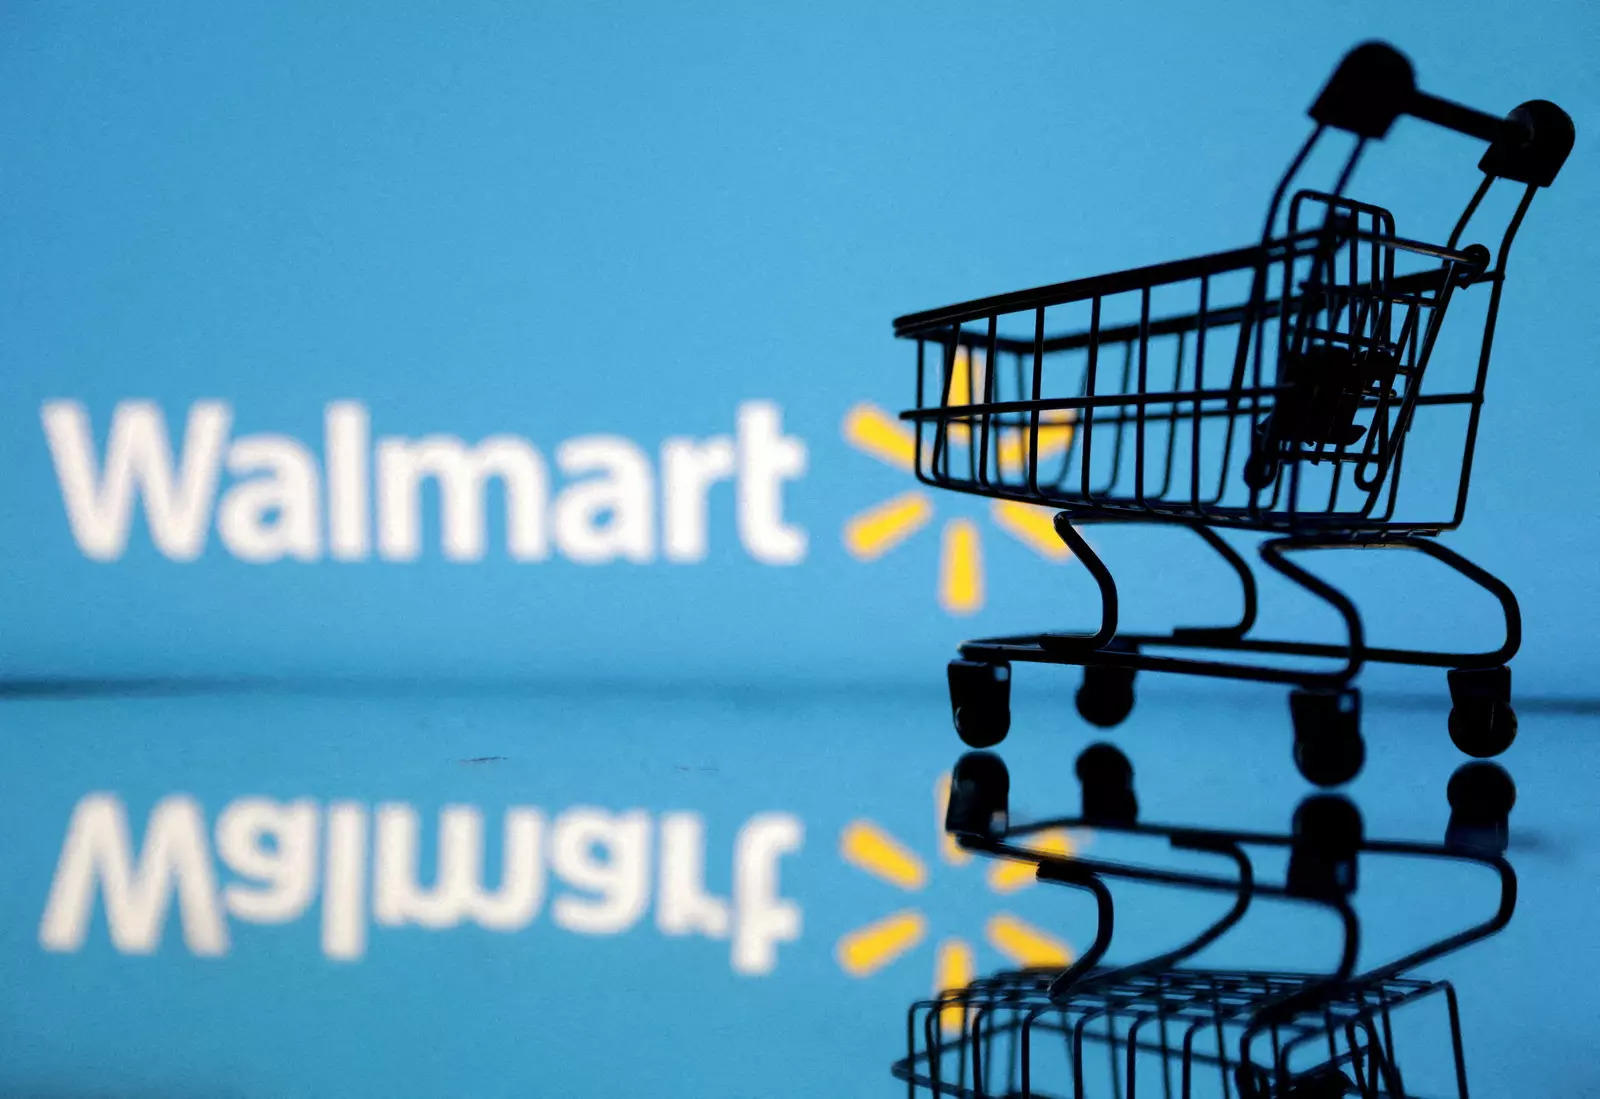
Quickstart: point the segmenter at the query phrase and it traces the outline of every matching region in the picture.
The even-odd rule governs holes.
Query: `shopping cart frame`
[[[1420,91],[1405,56],[1382,43],[1367,43],[1348,53],[1309,111],[1315,126],[1273,191],[1261,241],[1252,246],[972,301],[897,318],[895,335],[917,341],[917,406],[900,414],[915,427],[915,474],[932,486],[1057,508],[1055,530],[1099,587],[1102,620],[1092,633],[1042,632],[968,641],[949,668],[952,714],[963,739],[977,748],[997,744],[1008,732],[1011,662],[1081,665],[1086,670],[1076,703],[1085,719],[1104,728],[1120,723],[1132,709],[1134,675],[1142,670],[1289,684],[1297,765],[1312,782],[1333,786],[1353,778],[1364,762],[1359,693],[1350,685],[1367,661],[1446,668],[1451,699],[1450,736],[1470,756],[1499,755],[1516,735],[1508,663],[1522,642],[1519,607],[1507,584],[1434,539],[1464,518],[1491,351],[1510,250],[1536,191],[1554,181],[1574,141],[1571,119],[1555,104],[1534,99],[1499,118]],[[1369,645],[1353,599],[1291,558],[1312,551],[1372,548],[1419,551],[1496,598],[1505,624],[1499,643],[1468,651]],[[1240,578],[1244,605],[1238,623],[1150,633],[1118,633],[1117,583],[1077,527],[1096,522],[1162,523],[1192,529]],[[1486,141],[1481,180],[1443,246],[1399,237],[1387,212],[1343,195],[1362,152],[1404,114]],[[1451,507],[1434,515],[1396,515],[1406,436],[1418,411],[1445,406],[1466,411],[1462,458]],[[1284,372],[1332,348],[1359,377],[1390,351],[1388,380],[1337,395],[1371,418],[1361,449],[1273,425],[1305,414],[1307,383]],[[1341,643],[1252,637],[1258,592],[1249,566],[1219,529],[1266,533],[1258,551],[1265,565],[1334,610],[1344,628]],[[1473,384],[1463,391],[1422,392],[1423,374],[1453,295],[1483,282],[1489,289]],[[1318,142],[1332,130],[1357,138],[1331,192],[1298,191],[1289,204],[1289,233],[1273,236],[1286,196]],[[1524,186],[1494,252],[1460,240],[1493,184],[1504,179]],[[1148,350],[1153,336],[1195,339],[1194,384],[1182,389],[1183,343],[1170,390],[1151,385]],[[1081,481],[1072,487],[1041,477],[1041,438],[1062,422],[1073,428],[1069,446],[1081,449]],[[1131,424],[1134,489],[1091,482],[1095,430],[1114,430],[1117,464]],[[1077,396],[1044,395],[1045,355],[1079,348],[1087,350],[1086,384]],[[1239,327],[1229,385],[1206,388],[1201,363],[1207,330],[1225,324]],[[1226,427],[1218,487],[1201,491],[1201,427],[1218,418]],[[1198,283],[1198,306],[1191,314],[1154,317],[1151,291],[1191,281]],[[1231,307],[1208,302],[1210,279],[1227,272],[1250,272],[1249,299]],[[1095,382],[1101,346],[1125,346],[1122,390],[1101,394]],[[1088,302],[1090,328],[1052,336],[1045,327],[1048,309]],[[1190,492],[1170,492],[1181,417],[1191,425]],[[1333,469],[1327,507],[1310,508],[1301,494],[1307,468],[1325,463]],[[1101,300],[1130,292],[1140,296],[1138,321],[1102,327]],[[1149,441],[1166,424],[1165,476],[1157,493],[1146,492]],[[997,400],[998,356],[1016,355],[1022,400]],[[1248,503],[1226,503],[1231,455],[1247,451]],[[1349,253],[1351,281],[1293,281],[1297,263],[1332,272]],[[1001,335],[999,317],[1032,313],[1032,340]],[[1276,319],[1279,379],[1266,377],[1267,324]],[[1393,275],[1396,254],[1437,262],[1432,270]],[[1391,307],[1410,310],[1397,344],[1378,340],[1391,334]],[[1298,228],[1303,201],[1325,212],[1320,226]],[[959,354],[966,355],[966,399],[952,400]],[[959,438],[969,441],[965,474],[951,463]],[[1340,473],[1347,468],[1344,492],[1356,485],[1357,506],[1342,506]],[[1360,250],[1372,252],[1365,283],[1354,274]],[[1023,457],[1008,474],[1004,444],[1009,439]],[[937,377],[927,361],[930,345],[943,351]],[[981,380],[971,375],[978,354],[985,363]],[[1137,389],[1127,389],[1136,350]],[[1211,657],[1150,650],[1211,651]]]

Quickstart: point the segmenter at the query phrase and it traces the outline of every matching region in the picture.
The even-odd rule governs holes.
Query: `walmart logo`
[[[896,495],[847,519],[842,536],[847,550],[859,560],[877,560],[934,520],[934,508],[928,491],[919,488]],[[946,519],[942,527],[937,592],[940,605],[952,614],[972,614],[985,602],[980,529],[972,519],[958,516]],[[861,452],[905,473],[914,471],[917,447],[913,431],[877,406],[866,402],[853,406],[844,417],[842,432],[846,441]],[[990,501],[990,516],[998,527],[1048,560],[1065,560],[1071,553],[1054,532],[1051,510],[1008,500]],[[983,364],[970,362],[964,350],[955,357],[948,404],[971,404],[971,393],[983,391]],[[1046,418],[1039,431],[1038,458],[1041,463],[1065,454],[1072,440],[1073,428],[1065,413]],[[1000,433],[995,460],[1000,468],[1019,469],[1026,463],[1026,432],[1016,430]],[[954,423],[947,431],[953,446],[970,444],[970,427]]]
[[[559,558],[580,565],[704,562],[710,550],[714,489],[725,484],[738,543],[750,560],[779,567],[801,564],[808,554],[808,532],[789,515],[788,495],[810,464],[807,442],[786,430],[778,403],[759,399],[738,401],[731,432],[702,436],[670,435],[652,449],[617,434],[582,435],[541,447],[519,434],[501,433],[475,440],[440,432],[414,436],[375,432],[372,409],[360,400],[331,401],[323,408],[321,439],[300,438],[280,431],[239,433],[228,401],[192,401],[178,426],[150,400],[120,400],[99,433],[82,401],[59,399],[44,402],[39,413],[70,533],[84,557],[105,563],[121,559],[141,525],[159,554],[176,563],[197,560],[214,544],[239,561],[259,565],[284,561],[409,562],[433,552],[452,562],[479,562],[498,549],[511,561],[533,563]],[[856,560],[875,561],[935,520],[933,494],[918,486],[847,517],[842,542]],[[952,614],[972,614],[984,605],[983,550],[979,523],[956,513],[943,520],[936,592],[939,603]],[[843,417],[842,436],[855,449],[905,474],[914,470],[917,443],[911,430],[873,403],[859,403]],[[1050,561],[1070,556],[1054,532],[1049,510],[1012,501],[991,501],[988,510],[995,526]],[[983,390],[984,364],[961,355],[955,360],[948,403],[962,406]],[[1062,412],[1042,423],[1037,447],[1040,462],[1067,455],[1074,427]],[[1020,469],[1027,457],[1025,430],[999,429],[993,460],[1003,468]],[[947,434],[953,447],[971,446],[971,428],[954,423]]]
[[[836,943],[835,956],[841,968],[852,977],[868,977],[919,947],[929,937],[929,917],[917,906],[892,911],[846,932]],[[928,861],[869,819],[854,819],[840,833],[839,852],[844,861],[901,892],[914,896],[928,885],[931,875]],[[1069,946],[1014,914],[998,910],[985,921],[982,938],[1006,961],[1017,967],[1048,966],[1065,967],[1073,957]],[[932,988],[934,992],[967,985],[978,971],[976,952],[970,940],[961,934],[944,934],[933,951]],[[950,873],[975,874],[972,857],[941,829],[950,780],[944,775],[936,785],[934,803],[938,861]],[[986,889],[1001,898],[1034,884],[1034,867],[1028,863],[984,860]],[[1051,830],[1036,837],[1035,848],[1050,854],[1065,855],[1072,851],[1072,839],[1065,830]],[[943,1022],[947,1026],[960,1024],[947,1008]]]

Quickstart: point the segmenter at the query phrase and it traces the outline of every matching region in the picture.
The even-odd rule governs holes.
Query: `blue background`
[[[886,1094],[902,1003],[928,986],[929,946],[860,983],[841,976],[830,954],[839,932],[902,902],[835,857],[842,824],[868,815],[933,854],[927,791],[956,748],[943,705],[943,664],[960,636],[1077,622],[1091,607],[1088,581],[1000,535],[974,501],[938,498],[938,518],[979,517],[989,598],[978,617],[954,619],[936,605],[937,524],[872,564],[852,559],[838,538],[845,518],[909,487],[909,479],[846,446],[839,422],[858,400],[898,409],[911,391],[911,353],[888,337],[890,317],[921,307],[1249,242],[1326,72],[1351,43],[1382,36],[1407,50],[1426,89],[1497,113],[1529,97],[1557,100],[1577,119],[1580,140],[1557,186],[1538,197],[1512,258],[1467,522],[1448,542],[1506,578],[1521,596],[1527,639],[1515,666],[1524,732],[1507,760],[1523,788],[1525,900],[1518,925],[1459,963],[1475,1080],[1486,1094],[1600,1094],[1581,1053],[1598,1011],[1591,954],[1594,643],[1599,313],[1593,308],[1600,13],[1578,1],[1546,4],[914,5],[215,5],[7,4],[0,17],[0,673],[8,682],[161,676],[176,694],[36,699],[17,686],[2,704],[0,1085],[18,1092],[196,1094]],[[99,788],[121,793],[136,821],[165,792],[191,791],[212,811],[242,794],[447,804],[694,808],[727,838],[750,813],[781,808],[806,820],[807,844],[783,877],[807,924],[770,978],[734,978],[721,943],[624,937],[396,933],[354,968],[323,962],[309,926],[242,933],[227,959],[195,960],[170,940],[152,959],[115,955],[99,927],[81,955],[45,955],[37,923],[71,805]],[[516,564],[497,548],[470,566],[441,560],[431,517],[422,561],[245,565],[216,544],[193,564],[162,558],[138,525],[120,561],[91,563],[73,543],[38,417],[43,401],[83,400],[100,440],[119,399],[155,398],[175,425],[198,398],[231,401],[237,433],[280,430],[318,446],[326,401],[366,401],[378,434],[525,435],[547,454],[573,435],[616,432],[652,453],[665,436],[731,434],[739,401],[770,398],[809,451],[809,471],[785,493],[786,515],[810,533],[803,564],[763,566],[738,547],[729,488],[712,493],[709,558],[701,564]],[[1297,795],[1278,693],[1149,680],[1126,735],[1154,817],[1281,828]],[[1436,835],[1450,766],[1438,675],[1373,670],[1369,773],[1356,787],[1376,831]],[[1437,237],[1474,182],[1475,144],[1404,119],[1358,174],[1355,193],[1395,208],[1402,233]],[[1489,609],[1421,562],[1388,555],[1328,567],[1360,591],[1378,642],[1492,630]],[[1151,579],[1127,595],[1134,622],[1233,599],[1183,538],[1096,530],[1115,568]],[[1019,676],[1015,771],[1065,774],[1083,735],[1062,673]],[[1333,624],[1270,584],[1263,626],[1317,637]],[[987,899],[943,884],[926,906],[976,928]],[[268,677],[271,689],[196,694],[184,680]],[[1042,812],[1071,800],[1039,777],[1031,801]]]

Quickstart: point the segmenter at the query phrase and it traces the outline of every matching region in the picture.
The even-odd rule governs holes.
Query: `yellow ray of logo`
[[[926,933],[926,921],[922,914],[914,910],[906,910],[886,916],[842,936],[836,946],[836,959],[845,972],[856,977],[869,976],[917,945]]]
[[[856,820],[846,826],[840,837],[840,855],[849,863],[887,882],[908,890],[921,889],[927,880],[927,868],[919,857],[886,832],[868,820]]]
[[[990,918],[986,927],[987,937],[992,946],[1019,967],[1048,966],[1064,966],[1070,963],[1072,956],[1070,949],[1066,944],[1022,920],[1009,914],[999,914]]]
[[[847,549],[858,558],[871,560],[881,556],[921,528],[933,517],[933,506],[925,493],[914,490],[895,497],[865,510],[848,519],[844,528],[844,541]]]
[[[909,472],[914,468],[916,451],[915,436],[911,430],[874,405],[865,402],[854,405],[846,414],[842,430],[845,440],[863,452],[895,468]]]
[[[977,526],[970,519],[958,518],[949,521],[944,527],[941,550],[939,592],[940,603],[949,612],[955,614],[972,614],[982,607],[984,595],[979,534]]]

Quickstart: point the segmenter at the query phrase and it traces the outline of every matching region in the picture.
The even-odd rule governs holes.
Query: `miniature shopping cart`
[[[1518,604],[1504,583],[1433,539],[1463,520],[1493,337],[1513,241],[1536,191],[1553,182],[1573,143],[1572,121],[1557,105],[1536,99],[1499,118],[1420,92],[1404,55],[1373,42],[1346,55],[1310,110],[1315,126],[1272,194],[1260,243],[1230,251],[991,297],[898,318],[895,335],[916,341],[916,407],[901,414],[916,427],[916,475],[930,485],[1057,509],[1056,531],[1097,582],[1102,608],[1098,628],[1088,633],[1040,633],[967,642],[948,670],[955,724],[975,748],[996,744],[1008,732],[1010,664],[1017,661],[1083,665],[1077,708],[1093,725],[1114,726],[1130,712],[1136,671],[1168,671],[1290,684],[1298,766],[1310,780],[1331,786],[1355,776],[1364,758],[1354,677],[1367,660],[1449,668],[1451,738],[1468,755],[1493,756],[1516,734],[1507,662],[1521,644]],[[1424,552],[1495,596],[1504,614],[1504,641],[1483,651],[1445,651],[1369,646],[1353,600],[1291,558],[1302,550],[1401,547]],[[1110,520],[1188,526],[1239,575],[1244,606],[1238,621],[1152,633],[1119,633],[1117,584],[1077,528]],[[1481,180],[1442,242],[1405,236],[1388,210],[1345,194],[1359,157],[1404,114],[1486,141]],[[1334,609],[1344,637],[1334,643],[1256,638],[1256,584],[1250,568],[1219,529],[1267,533],[1258,551],[1267,566]],[[1335,129],[1354,138],[1330,192],[1293,187]],[[1487,219],[1498,180],[1519,188],[1495,247],[1469,242],[1468,226]]]
[[[1195,1097],[1338,1099],[1348,1095],[1396,1097],[1439,1093],[1408,1090],[1403,1050],[1409,1042],[1425,1043],[1430,1030],[1447,1034],[1439,1060],[1453,1064],[1453,1095],[1468,1096],[1457,996],[1450,982],[1403,978],[1358,982],[1316,995],[1314,1003],[1259,1024],[1260,1044],[1271,1066],[1238,1060],[1238,1045],[1267,1008],[1319,987],[1320,976],[1289,972],[1178,969],[1103,979],[1091,975],[1081,991],[1052,1000],[1048,977],[1024,971],[1003,973],[914,1005],[908,1015],[908,1055],[894,1066],[910,1093],[973,1097],[1064,1097],[1137,1095],[1140,1082],[1154,1095]],[[1431,1006],[1443,1020],[1419,1017]]]
[[[1359,815],[1346,799],[1326,794],[1305,799],[1289,836],[1139,824],[1127,760],[1109,745],[1095,745],[1079,758],[1084,804],[1080,816],[1012,826],[1007,806],[1009,779],[999,758],[983,752],[964,757],[955,770],[947,826],[969,850],[1037,864],[1039,878],[1093,893],[1098,915],[1094,942],[1067,970],[1009,970],[913,1004],[906,1017],[906,1054],[893,1068],[910,1093],[970,1097],[1135,1096],[1141,1082],[1149,1094],[1272,1099],[1438,1095],[1442,1086],[1466,1099],[1467,1075],[1457,996],[1449,982],[1412,976],[1411,970],[1499,931],[1515,911],[1516,878],[1502,854],[1514,790],[1501,768],[1486,762],[1467,763],[1451,781],[1452,820],[1444,846],[1364,839]],[[1460,859],[1492,870],[1498,882],[1498,903],[1484,921],[1362,973],[1355,972],[1359,923],[1349,900],[1356,890],[1358,856]],[[1287,900],[1332,911],[1345,929],[1338,962],[1328,973],[1202,968],[1188,961],[1236,927],[1254,900]],[[1100,964],[1111,942],[1115,908],[1105,878],[1121,878],[1233,895],[1228,911],[1183,945],[1140,963],[1118,967]],[[1215,855],[1233,864],[1232,876],[1185,873],[1030,850],[1029,837],[1046,828],[1085,827],[1165,839],[1172,847]],[[1260,882],[1245,847],[1289,847],[1288,871],[1281,885]]]

